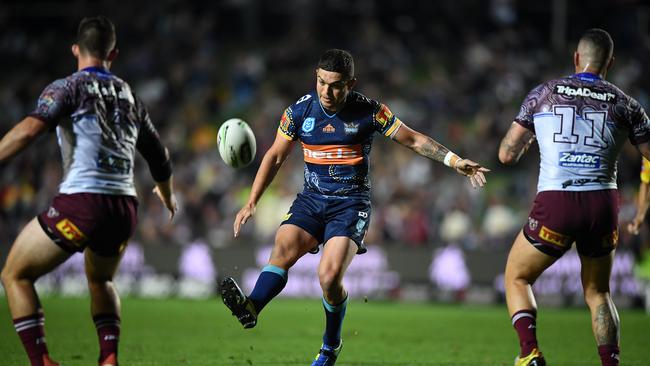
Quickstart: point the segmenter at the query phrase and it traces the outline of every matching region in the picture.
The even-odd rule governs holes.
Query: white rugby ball
[[[238,118],[233,118],[224,122],[220,127],[218,132],[217,141],[218,149],[221,157],[226,164],[234,168],[238,168],[245,167],[253,161],[256,153],[256,140],[253,132],[246,122]]]

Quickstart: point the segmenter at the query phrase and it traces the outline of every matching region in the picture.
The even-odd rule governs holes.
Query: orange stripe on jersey
[[[362,163],[363,159],[360,144],[354,145],[310,145],[302,143],[305,162],[315,164],[328,165],[332,164],[337,165],[356,165]]]

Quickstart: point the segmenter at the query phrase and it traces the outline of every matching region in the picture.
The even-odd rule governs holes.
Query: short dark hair
[[[584,43],[589,48],[589,52],[592,58],[592,62],[596,63],[598,67],[605,67],[613,55],[614,45],[612,38],[607,31],[598,28],[594,28],[586,31],[582,36],[579,43]]]
[[[116,42],[116,34],[114,24],[105,16],[100,15],[93,17],[87,17],[82,19],[79,25],[77,35],[77,43],[83,52],[103,60],[108,58],[109,53],[114,49]]]
[[[318,63],[318,68],[328,71],[340,73],[344,76],[344,78],[349,80],[354,78],[354,61],[352,55],[347,51],[339,49],[329,49],[321,57]]]

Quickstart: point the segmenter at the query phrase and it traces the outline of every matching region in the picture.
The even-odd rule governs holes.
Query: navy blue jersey
[[[304,186],[306,191],[311,191],[326,195],[343,196],[358,194],[368,195],[370,189],[369,172],[369,156],[372,141],[375,131],[392,138],[402,123],[385,105],[353,91],[349,93],[344,106],[340,111],[331,116],[321,107],[317,92],[313,91],[298,100],[295,104],[286,109],[281,119],[278,131],[281,135],[291,141],[300,140],[303,149],[305,165],[304,171],[305,181]]]

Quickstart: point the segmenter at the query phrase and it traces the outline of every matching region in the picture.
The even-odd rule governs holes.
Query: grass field
[[[277,299],[266,308],[257,328],[244,331],[219,300],[202,301],[180,300],[151,300],[125,298],[123,302],[122,331],[120,354],[120,364],[130,366],[157,365],[309,365],[320,345],[324,320],[322,308],[318,300],[291,300]],[[371,302],[352,302],[349,306],[343,333],[345,344],[337,366],[354,365],[510,365],[519,347],[504,307],[387,303]],[[43,300],[46,313],[46,333],[51,355],[64,366],[96,365],[97,343],[94,327],[89,317],[88,299],[47,298]],[[540,343],[550,365],[599,365],[591,332],[588,311],[580,309],[542,309],[538,324]],[[648,365],[645,352],[650,344],[650,317],[639,311],[622,311],[622,365]],[[12,326],[5,299],[0,297],[0,365],[28,365],[27,360]]]

